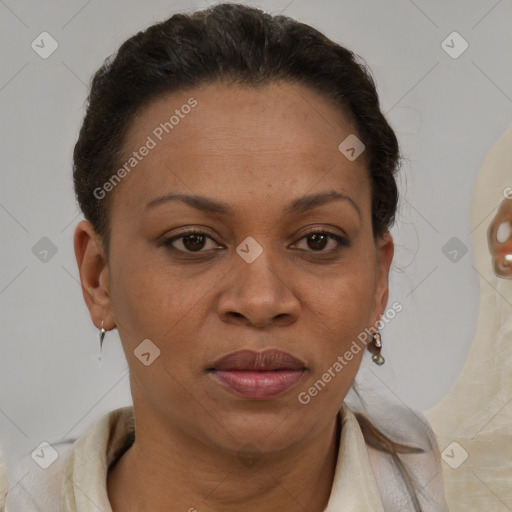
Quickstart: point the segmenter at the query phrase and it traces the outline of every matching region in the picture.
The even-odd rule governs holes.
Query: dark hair
[[[107,259],[110,239],[109,210],[112,193],[98,200],[93,191],[105,184],[122,163],[124,141],[134,115],[152,100],[162,95],[216,82],[254,86],[283,81],[305,85],[320,93],[355,124],[358,136],[365,145],[364,156],[371,180],[372,214],[372,229],[375,238],[385,233],[394,222],[398,199],[398,192],[395,178],[400,162],[399,148],[396,136],[381,111],[374,81],[362,59],[310,26],[283,15],[273,16],[255,8],[233,3],[223,3],[189,14],[179,13],[138,33],[123,43],[116,54],[108,58],[93,76],[86,113],[74,151],[74,180],[75,192],[82,211],[100,237]],[[362,414],[356,414],[367,444],[390,455],[409,481],[399,457],[399,453],[418,453],[424,450],[393,442],[372,425]],[[416,511],[420,509],[416,496],[410,491]]]
[[[122,163],[123,143],[133,115],[159,95],[219,81],[253,86],[279,81],[288,81],[309,86],[336,105],[357,127],[357,135],[365,145],[364,155],[371,180],[372,226],[374,237],[381,235],[394,223],[398,199],[398,191],[394,176],[398,169],[400,160],[397,138],[381,111],[374,81],[360,58],[310,26],[285,16],[273,16],[258,9],[238,4],[224,3],[189,14],[179,13],[138,33],[124,42],[116,54],[108,58],[93,76],[86,113],[74,151],[74,186],[78,201],[85,218],[91,222],[102,241],[107,258],[110,238],[109,207],[112,194],[98,200],[93,191],[104,185]]]

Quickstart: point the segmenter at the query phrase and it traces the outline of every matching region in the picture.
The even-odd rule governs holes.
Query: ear
[[[391,234],[387,231],[377,239],[376,248],[376,285],[374,309],[373,313],[374,319],[372,325],[376,324],[385,311],[387,305],[389,294],[389,284],[388,286],[389,271],[394,253],[394,243]]]
[[[107,330],[111,330],[116,326],[111,309],[110,300],[110,292],[109,271],[105,255],[99,238],[92,225],[89,221],[83,220],[76,226],[74,234],[74,247],[84,299],[89,310],[92,321],[97,328],[101,328],[103,321],[103,327]]]

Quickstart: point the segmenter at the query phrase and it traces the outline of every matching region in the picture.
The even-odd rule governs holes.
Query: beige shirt
[[[61,462],[49,472],[49,468],[24,482],[25,492],[16,496],[7,495],[6,512],[29,512],[33,511],[58,512],[112,512],[108,497],[106,485],[108,469],[132,443],[134,438],[133,407],[125,407],[110,412],[104,416],[83,436],[74,443],[65,457],[60,457]],[[413,510],[401,492],[399,485],[393,485],[383,500],[373,470],[386,473],[388,479],[396,478],[385,456],[366,446],[360,427],[353,413],[344,404],[340,411],[341,423],[340,446],[331,494],[325,512],[360,512],[364,511],[381,512],[391,511],[396,512]],[[438,467],[432,468],[429,462],[430,472],[423,471],[425,482],[421,484],[424,492],[435,495],[436,504],[424,511],[443,512],[449,510],[445,507],[441,475]]]

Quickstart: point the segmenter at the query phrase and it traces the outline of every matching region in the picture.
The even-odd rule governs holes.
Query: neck
[[[158,421],[152,422],[148,414],[135,415],[136,438],[133,444],[109,471],[107,481],[108,494],[113,512],[129,512],[137,510],[169,511],[230,512],[239,511],[241,503],[246,511],[270,512],[281,509],[291,512],[322,512],[327,506],[332,486],[338,453],[340,429],[339,414],[319,435],[298,447],[276,454],[262,454],[250,449],[233,454],[199,442],[182,433],[176,432]]]

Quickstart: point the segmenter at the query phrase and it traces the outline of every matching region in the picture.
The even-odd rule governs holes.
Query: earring
[[[100,347],[100,353],[99,360],[101,360],[102,348],[103,342],[106,332],[106,331],[103,326],[104,322],[103,320],[102,322],[99,335]]]
[[[369,348],[372,353],[372,361],[377,365],[381,366],[385,363],[385,359],[381,354],[382,343],[381,336],[379,332],[378,332],[373,335],[373,338]]]

